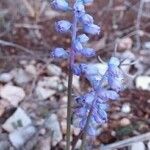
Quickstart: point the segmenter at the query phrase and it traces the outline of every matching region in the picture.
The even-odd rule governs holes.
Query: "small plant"
[[[93,35],[100,34],[101,28],[95,24],[94,25],[94,20],[92,16],[85,12],[85,5],[91,3],[93,0],[76,0],[72,7],[71,7],[67,1],[63,0],[54,0],[51,4],[54,9],[60,11],[68,12],[72,13],[73,17],[72,22],[66,20],[62,20],[55,23],[55,27],[57,32],[64,33],[69,33],[72,39],[71,43],[71,47],[66,50],[64,48],[58,47],[52,50],[51,55],[53,58],[60,59],[68,59],[69,72],[68,89],[68,94],[67,117],[67,136],[66,140],[67,144],[66,150],[70,150],[70,128],[71,122],[72,90],[72,86],[73,74],[79,76],[83,76],[88,79],[91,85],[91,90],[84,94],[75,98],[75,100],[80,107],[74,109],[74,125],[81,128],[81,132],[83,141],[81,149],[86,149],[85,146],[86,135],[90,136],[95,137],[97,133],[97,127],[107,121],[107,115],[106,111],[108,107],[107,103],[108,99],[115,100],[119,97],[118,92],[122,90],[122,86],[123,76],[122,72],[119,67],[121,63],[119,59],[115,57],[111,57],[107,64],[107,68],[103,74],[95,64],[89,63],[90,64],[76,62],[76,58],[80,55],[88,58],[96,56],[96,51],[92,48],[86,47],[86,43],[87,43],[89,39],[88,35]],[[84,33],[78,35],[79,31],[83,31]],[[71,148],[74,149],[75,145]],[[74,145],[77,143],[75,141]]]

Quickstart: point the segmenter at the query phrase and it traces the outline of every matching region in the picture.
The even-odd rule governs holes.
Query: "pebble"
[[[4,99],[8,100],[10,103],[11,104],[15,107],[17,107],[19,103],[20,102],[24,99],[25,95],[25,94],[24,90],[20,87],[15,86],[13,85],[9,85],[7,84],[1,88],[0,92],[0,96]]]
[[[57,115],[55,114],[50,114],[50,115],[45,122],[45,127],[50,130],[53,134],[52,141],[52,146],[56,146],[56,144],[60,142],[62,139],[62,134],[58,120]]]
[[[57,112],[58,116],[62,119],[66,119],[67,117],[67,109],[65,108],[60,108]]]
[[[129,37],[125,37],[127,38],[121,38],[123,39],[119,40],[118,47],[120,50],[130,50],[132,48],[133,42],[131,38]]]
[[[136,79],[135,84],[136,82],[136,88],[142,88],[144,90],[150,90],[150,77],[148,76],[138,76]]]
[[[38,100],[45,100],[50,97],[56,93],[56,91],[51,89],[47,89],[43,87],[39,86],[37,86],[35,90],[35,94],[36,94]]]
[[[9,142],[7,141],[0,141],[0,150],[8,150],[9,148]]]
[[[61,68],[53,64],[49,64],[48,66],[47,64],[47,71],[48,75],[55,76],[59,76],[63,73],[62,72]]]
[[[15,69],[14,72],[14,82],[15,80],[16,84],[21,85],[28,83],[31,81],[32,81],[33,78],[32,78],[31,74],[30,74],[24,70],[20,68],[19,69]]]
[[[124,103],[122,106],[121,111],[124,113],[130,113],[131,111],[131,107],[129,103]]]
[[[131,124],[130,120],[127,118],[123,118],[122,120],[121,118],[120,125],[122,126],[126,126]]]
[[[144,48],[149,49],[150,49],[150,41],[146,42],[145,42],[143,46]]]
[[[51,150],[51,145],[50,147],[51,143],[51,138],[49,137],[45,138],[40,139],[39,144],[38,148],[37,146],[38,149],[36,150]]]
[[[36,133],[36,130],[34,126],[26,126],[28,127],[24,127],[16,130],[9,134],[9,139],[13,146],[18,149],[21,148],[22,148],[23,145]]]
[[[66,134],[67,129],[67,125],[66,120],[62,120],[61,123],[61,127],[63,135],[64,134]]]
[[[30,74],[35,78],[37,77],[37,71],[35,66],[31,64],[30,65],[26,65],[25,68],[26,72]]]
[[[13,115],[9,117],[2,126],[4,130],[6,130],[8,132],[12,132],[17,129],[28,126],[28,125],[32,124],[32,120],[30,118],[22,108],[18,107],[16,111],[12,114]]]
[[[39,81],[37,84],[38,86],[43,87],[49,89],[51,88],[57,90],[58,88],[58,86],[60,82],[60,78],[56,76],[50,77],[45,76],[40,80]]]
[[[1,74],[0,75],[0,82],[4,82],[5,83],[9,82],[13,79],[13,75],[10,73],[3,73]]]
[[[72,82],[74,88],[80,91],[80,80],[79,82],[80,78],[79,76],[74,76],[73,80],[73,84]]]
[[[145,146],[143,142],[136,142],[131,145],[131,150],[146,150]]]
[[[79,138],[78,142],[77,142],[75,147],[76,149],[80,149],[82,142],[81,138],[80,140]]]

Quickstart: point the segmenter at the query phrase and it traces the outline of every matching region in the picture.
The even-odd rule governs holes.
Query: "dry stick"
[[[148,133],[134,137],[128,139],[118,142],[104,146],[103,146],[99,149],[104,150],[109,150],[121,148],[128,146],[135,142],[141,141],[145,141],[150,139],[150,132]]]
[[[32,52],[28,49],[20,45],[13,43],[2,40],[0,40],[0,45],[13,47],[16,48],[21,49],[21,50],[34,56],[34,53]]]
[[[142,11],[144,3],[144,1],[142,0],[140,0],[140,5],[137,17],[136,26],[136,32],[137,30],[136,37],[136,49],[139,50],[141,46],[141,42],[139,34],[140,28],[141,18],[143,9]]]

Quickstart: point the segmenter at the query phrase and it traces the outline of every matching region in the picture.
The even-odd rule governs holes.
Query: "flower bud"
[[[67,59],[68,57],[68,53],[62,48],[55,48],[51,53],[51,55],[55,58],[60,58]]]
[[[70,8],[69,7],[68,3],[64,0],[54,0],[52,3],[52,8],[54,8],[56,10],[66,11]]]
[[[96,55],[95,50],[91,48],[84,48],[81,52],[82,55],[86,57],[92,57]]]
[[[80,18],[81,22],[84,24],[93,24],[94,20],[92,16],[88,14],[83,14]]]
[[[81,52],[83,48],[82,44],[79,42],[81,41],[75,40],[73,44],[73,49],[74,47],[75,52]]]
[[[55,23],[56,31],[61,33],[65,33],[70,31],[72,24],[68,21],[64,20],[60,20],[62,21],[57,21],[59,22]]]
[[[89,38],[86,34],[82,34],[78,36],[77,39],[79,41],[84,44],[85,43],[87,43],[89,39]]]
[[[118,67],[120,64],[120,60],[119,59],[115,57],[111,57],[108,64],[110,66],[114,66]]]
[[[101,33],[100,32],[100,27],[94,24],[85,24],[84,27],[84,32],[88,33],[93,35]]]
[[[74,5],[74,9],[76,12],[80,14],[80,13],[84,13],[85,12],[85,8],[82,1],[77,1]]]
[[[74,64],[72,67],[73,74],[80,76],[82,73],[82,71],[79,64]]]

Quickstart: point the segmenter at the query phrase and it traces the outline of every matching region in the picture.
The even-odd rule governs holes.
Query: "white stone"
[[[37,84],[38,86],[43,87],[48,89],[52,88],[53,89],[58,89],[58,85],[60,81],[60,78],[56,76],[50,77],[45,76],[40,80],[39,81]]]
[[[0,92],[0,96],[4,99],[8,100],[12,105],[16,107],[17,105],[18,107],[18,103],[22,101],[24,99],[25,95],[25,93],[23,89],[19,87],[11,85],[7,85],[9,84],[5,85],[5,86],[1,88]]]
[[[131,145],[131,150],[146,150],[145,147],[144,143],[142,142],[136,142]]]
[[[18,107],[18,108],[11,117],[9,117],[3,125],[2,124],[3,129],[7,131],[8,132],[12,132],[17,129],[20,128],[25,127],[31,124],[32,124],[32,120],[30,118],[22,108]]]
[[[133,42],[131,38],[129,37],[125,37],[127,38],[121,38],[123,39],[119,40],[118,44],[118,48],[122,50],[130,50],[132,48]]]
[[[130,120],[128,118],[124,118],[120,120],[120,125],[122,126],[126,126],[131,124]]]
[[[80,140],[79,138],[78,142],[77,142],[75,147],[76,149],[80,149],[82,142],[81,138]]]
[[[27,72],[33,76],[33,77],[37,77],[37,71],[35,66],[30,64],[30,65],[25,66],[25,68],[26,72]]]
[[[24,70],[22,69],[16,69],[14,75],[14,79],[17,84],[20,85],[28,83],[31,81],[32,81],[33,78],[32,78],[31,74],[30,74]]]
[[[56,93],[56,91],[51,89],[47,89],[43,87],[37,86],[35,90],[35,94],[36,94],[38,100],[44,100],[50,97]]]
[[[121,111],[124,113],[130,113],[131,111],[131,107],[129,103],[124,103],[122,106]]]
[[[0,82],[4,82],[5,83],[10,82],[13,78],[12,74],[10,73],[3,73],[1,74],[0,75]]]
[[[49,64],[47,67],[47,71],[48,75],[60,76],[62,73],[62,72],[61,68],[53,64]]]
[[[80,80],[79,82],[80,77],[78,76],[74,76],[73,79],[73,83],[72,83],[74,88],[80,91]]]
[[[57,114],[51,114],[47,120],[45,122],[46,129],[47,127],[53,134],[52,141],[52,145],[55,146],[56,146],[56,144],[62,140],[62,135],[60,127],[57,116],[55,115]]]
[[[9,146],[9,142],[7,141],[0,141],[0,150],[8,150],[10,145]]]
[[[150,90],[150,77],[148,76],[139,76],[137,77],[135,83],[136,81],[136,88],[142,88],[144,90]]]
[[[34,126],[26,126],[28,127],[23,127],[19,129],[18,129],[13,132],[9,134],[9,139],[14,147],[18,149],[21,148],[22,148],[23,145],[36,133],[36,130]]]
[[[144,48],[149,49],[150,49],[150,41],[144,43]]]

